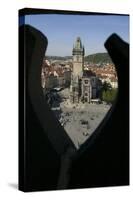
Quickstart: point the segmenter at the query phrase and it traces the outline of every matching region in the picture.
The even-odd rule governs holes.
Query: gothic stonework
[[[74,44],[72,53],[73,57],[73,66],[71,80],[70,92],[70,97],[72,102],[79,102],[80,95],[80,91],[81,87],[80,84],[82,77],[83,73],[84,61],[84,48],[81,41],[80,37],[77,37],[75,44]]]
[[[72,53],[73,57],[73,67],[71,77],[70,94],[70,98],[73,103],[78,103],[79,101],[91,103],[91,99],[95,99],[97,96],[97,83],[98,83],[96,75],[90,71],[86,70],[84,70],[84,47],[82,44],[80,37],[77,37],[76,41],[74,45]]]
[[[73,76],[73,80],[74,78],[77,83],[78,79],[78,78],[82,77],[83,68],[84,64],[84,48],[81,41],[80,37],[77,37],[76,41],[74,45],[72,53],[73,57],[73,74],[72,72]]]

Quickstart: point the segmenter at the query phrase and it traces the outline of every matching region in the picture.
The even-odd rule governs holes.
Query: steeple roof
[[[83,47],[82,48],[82,43],[80,37],[77,37],[74,47],[76,49],[82,49]]]
[[[73,49],[72,54],[75,55],[84,55],[85,53],[84,46],[82,44],[80,37],[78,37],[77,36],[76,41],[73,46]]]

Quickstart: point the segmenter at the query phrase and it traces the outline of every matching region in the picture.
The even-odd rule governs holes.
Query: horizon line
[[[66,55],[62,56],[58,55],[46,55],[45,53],[45,56],[52,57],[72,57],[72,55]],[[97,53],[92,53],[84,56],[84,57],[97,54],[106,53],[108,54],[108,52],[95,52]]]

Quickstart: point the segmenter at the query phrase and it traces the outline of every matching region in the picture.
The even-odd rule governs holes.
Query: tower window
[[[85,80],[84,83],[87,84],[88,84],[88,80]]]
[[[85,93],[85,96],[88,96],[88,93]]]

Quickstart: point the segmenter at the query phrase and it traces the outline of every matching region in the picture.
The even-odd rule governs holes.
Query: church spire
[[[84,46],[82,44],[80,37],[78,37],[77,36],[76,41],[73,46],[73,55],[79,54],[80,55],[84,55]]]
[[[82,43],[80,37],[77,37],[75,44],[75,49],[82,49]]]

